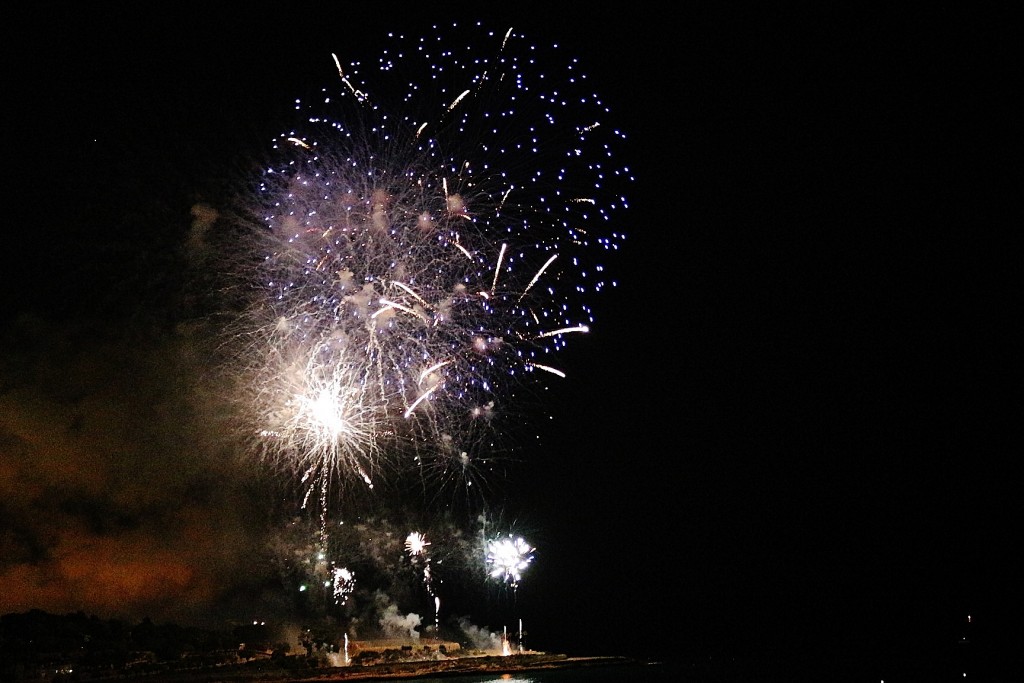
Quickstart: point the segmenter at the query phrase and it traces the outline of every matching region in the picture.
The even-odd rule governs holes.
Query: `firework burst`
[[[275,139],[255,192],[245,193],[237,214],[241,237],[232,249],[230,294],[239,311],[225,331],[232,396],[252,453],[302,486],[304,507],[315,500],[320,513],[320,547],[327,548],[327,514],[335,492],[401,487],[410,477],[422,491],[445,489],[484,493],[479,483],[491,474],[526,392],[564,375],[557,358],[572,337],[587,333],[594,323],[590,299],[613,283],[601,259],[624,241],[615,220],[627,204],[621,189],[633,179],[616,155],[624,140],[577,62],[557,47],[540,49],[514,30],[491,31],[481,25],[454,24],[449,34],[470,47],[456,49],[445,30],[418,41],[391,35],[382,56],[374,63],[333,61],[334,81],[314,97],[297,101],[295,126]],[[529,543],[512,537],[487,544],[487,571],[516,587],[533,554]],[[438,607],[425,540],[413,533],[405,545]],[[335,600],[343,605],[353,586],[352,576],[331,576]]]
[[[489,576],[507,583],[515,590],[522,579],[522,574],[533,561],[535,548],[522,537],[507,536],[488,541],[487,546],[486,562]]]

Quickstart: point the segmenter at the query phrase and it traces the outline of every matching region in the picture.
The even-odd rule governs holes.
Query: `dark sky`
[[[532,637],[552,651],[642,654],[749,647],[940,647],[955,640],[968,614],[995,639],[1020,632],[1021,562],[1020,383],[1010,297],[1016,289],[998,202],[1006,183],[991,174],[998,155],[983,119],[1003,98],[984,75],[1008,53],[996,18],[903,12],[780,11],[714,4],[669,15],[643,9],[556,10],[542,3],[540,9],[481,10],[478,18],[576,51],[629,136],[626,152],[635,172],[616,289],[600,303],[593,332],[565,353],[569,376],[550,392],[552,423],[541,455],[525,458],[509,489],[522,523],[534,532],[539,554],[518,595]],[[244,552],[246,508],[236,487],[218,485],[228,468],[182,454],[203,436],[163,427],[190,410],[165,396],[177,372],[152,360],[178,337],[151,332],[170,324],[163,311],[181,295],[176,259],[196,202],[211,200],[280,128],[292,100],[333,76],[330,56],[376,58],[378,38],[391,29],[417,34],[435,23],[477,18],[468,8],[356,9],[349,3],[324,3],[314,10],[183,11],[62,9],[19,27],[8,51],[7,207],[0,481],[4,490],[0,609],[101,610],[120,601],[107,572],[141,577],[133,595],[148,605],[195,601],[210,597]],[[55,564],[82,582],[70,591],[48,573]]]

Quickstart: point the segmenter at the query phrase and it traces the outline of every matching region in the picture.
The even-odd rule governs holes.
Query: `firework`
[[[333,82],[314,97],[297,101],[295,126],[275,139],[254,192],[241,193],[226,290],[232,307],[223,347],[228,388],[250,453],[300,487],[303,507],[319,511],[319,540],[307,545],[321,551],[315,564],[282,563],[292,572],[314,575],[334,602],[355,616],[377,585],[403,590],[393,565],[402,536],[364,514],[354,502],[403,506],[412,485],[435,501],[442,490],[482,496],[504,453],[532,392],[565,375],[558,358],[572,338],[587,333],[594,324],[591,301],[614,282],[602,260],[624,241],[616,220],[628,204],[621,190],[633,179],[616,154],[625,141],[576,60],[559,48],[539,48],[515,31],[456,24],[434,36],[417,40],[391,35],[379,60],[369,63],[326,60]],[[461,559],[473,545],[473,577],[483,557],[488,575],[516,588],[535,551],[522,537],[470,542],[456,530],[444,529],[436,548],[418,531],[405,536],[405,549],[433,600],[436,629],[441,601],[435,591],[435,568],[449,576],[467,567]],[[354,523],[343,528],[328,523],[328,511],[343,501]]]
[[[405,545],[407,551],[411,557],[415,557],[424,556],[426,548],[430,544],[420,532],[413,531],[409,534],[406,540]]]
[[[355,586],[355,576],[349,569],[342,567],[334,567],[332,570],[332,577],[333,593],[335,604],[344,605],[353,591]]]
[[[413,531],[408,535],[405,545],[407,551],[414,564],[422,563],[422,571],[423,581],[434,603],[434,617],[435,633],[439,628],[440,599],[434,591],[430,557],[425,550],[430,544],[420,532]]]
[[[279,555],[276,559],[289,583],[294,582],[299,593],[311,595],[315,604],[323,605],[332,598],[335,605],[344,606],[356,588],[356,576],[349,568],[340,566],[329,558],[329,552],[325,545],[311,544],[307,542],[291,546],[278,546]]]
[[[337,80],[314,100],[297,102],[298,126],[278,138],[254,199],[244,207],[253,220],[242,251],[261,255],[239,271],[250,294],[244,315],[231,332],[245,347],[233,357],[250,387],[244,400],[262,457],[297,474],[322,498],[330,481],[353,480],[372,485],[375,472],[415,470],[439,483],[473,481],[472,467],[488,463],[496,448],[495,416],[512,414],[516,390],[531,382],[564,375],[555,358],[570,337],[587,332],[593,322],[588,296],[612,284],[597,256],[623,241],[610,219],[627,204],[619,189],[631,178],[613,154],[625,137],[606,122],[609,114],[576,62],[556,48],[540,51],[515,30],[492,32],[480,25],[452,25],[452,33],[472,47],[454,50],[443,36],[411,41],[397,35],[374,66],[336,62]],[[535,61],[545,51],[554,71],[542,71]]]
[[[522,574],[534,559],[533,553],[535,549],[522,537],[507,536],[503,538],[493,539],[487,543],[486,560],[489,576],[503,581],[511,585],[514,590],[522,579]]]
[[[422,564],[422,569],[423,581],[430,595],[436,600],[437,598],[433,588],[433,580],[431,568],[431,560],[426,549],[430,544],[421,533],[415,531],[410,533],[406,540],[405,546],[408,553],[414,564],[418,566]]]

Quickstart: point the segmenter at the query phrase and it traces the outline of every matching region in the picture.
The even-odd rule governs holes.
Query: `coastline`
[[[637,660],[622,656],[595,656],[573,657],[563,654],[526,653],[501,656],[485,655],[433,660],[404,661],[339,667],[299,668],[284,662],[263,661],[234,666],[185,671],[153,672],[138,676],[123,676],[118,679],[123,682],[142,681],[153,683],[244,683],[250,681],[273,683],[323,683],[353,681],[395,680],[480,674],[496,674],[555,669],[634,664]]]
[[[537,670],[584,667],[632,663],[631,659],[624,657],[569,657],[565,655],[531,654],[469,657],[446,660],[382,664],[358,667],[339,667],[323,674],[301,679],[289,680],[289,683],[299,683],[305,681],[385,680],[425,677],[477,674],[507,673]]]

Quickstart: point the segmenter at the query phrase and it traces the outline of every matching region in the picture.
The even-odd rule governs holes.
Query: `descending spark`
[[[332,54],[332,57],[337,68],[340,79],[349,89],[352,94],[360,101],[364,101],[366,98],[366,94],[355,88],[345,75],[340,62],[336,54]]]
[[[470,90],[466,89],[457,97],[456,97],[448,108],[449,112],[450,111],[455,108],[462,100],[465,96],[469,94]]]
[[[470,261],[473,261],[473,257],[467,249],[457,242],[455,242],[453,246],[460,250]]]
[[[502,262],[506,253],[507,245],[503,243],[494,269],[494,278],[491,287],[491,294],[493,294],[496,288]]]
[[[560,377],[565,377],[565,373],[562,371],[552,367],[541,364],[533,363],[528,366],[545,371]]]
[[[544,332],[538,335],[538,337],[548,337],[567,333],[576,332],[584,333],[589,332],[589,327],[584,325],[579,326],[570,327]]]
[[[442,361],[429,367],[422,372],[418,378],[418,382],[421,383],[426,379],[430,377],[433,373],[451,362],[452,361]]]
[[[557,258],[557,254],[550,257],[538,271],[527,285],[520,297],[520,301],[532,287],[551,263]]]
[[[429,397],[440,385],[436,385],[429,388],[418,396],[410,405],[406,410],[403,417],[408,418],[415,410],[418,405]]]

